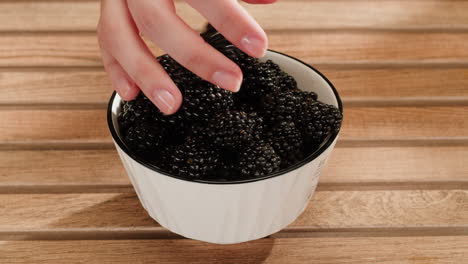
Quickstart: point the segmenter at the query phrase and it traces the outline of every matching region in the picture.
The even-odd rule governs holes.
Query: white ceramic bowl
[[[129,149],[121,139],[119,133],[117,118],[121,103],[121,99],[115,92],[109,102],[108,115],[108,122],[115,145],[131,181],[142,204],[149,214],[153,218],[162,226],[185,237],[213,243],[226,244],[243,242],[264,237],[276,232],[290,224],[302,213],[314,191],[323,168],[337,140],[338,133],[332,134],[318,150],[290,169],[261,178],[236,182],[212,182],[192,181],[181,179],[162,171],[144,160]],[[263,60],[271,59],[285,71],[294,77],[302,90],[315,91],[318,95],[320,101],[337,106],[342,112],[342,106],[338,93],[330,82],[320,73],[312,67],[301,61],[281,53],[269,50]]]

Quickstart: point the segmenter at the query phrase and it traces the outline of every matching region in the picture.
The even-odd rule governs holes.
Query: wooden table
[[[105,120],[105,108],[111,89],[102,67],[95,34],[99,3],[95,1],[0,1],[0,263],[162,263],[468,263],[468,1],[434,0],[282,0],[274,6],[248,8],[267,30],[272,48],[307,61],[325,73],[338,88],[345,104],[345,119],[341,137],[317,190],[304,214],[288,228],[268,238],[236,245],[220,246],[181,238],[162,228],[147,215],[140,205],[113,147]],[[203,23],[202,19],[182,2],[177,2],[180,14],[199,29]]]

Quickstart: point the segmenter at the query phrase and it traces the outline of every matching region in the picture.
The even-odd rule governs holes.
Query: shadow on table
[[[255,241],[230,245],[218,245],[184,238],[163,228],[147,214],[141,205],[135,193],[118,193],[114,194],[90,194],[95,196],[110,195],[103,202],[93,205],[69,215],[48,225],[61,231],[55,232],[34,233],[15,238],[15,240],[57,240],[54,242],[61,242],[65,237],[67,243],[74,241],[79,245],[73,248],[68,248],[67,251],[80,258],[106,261],[105,257],[113,252],[118,255],[122,254],[138,262],[152,262],[189,263],[262,263],[269,255],[275,241],[273,238],[262,239]],[[44,241],[34,245],[34,251],[53,255],[59,253],[60,247],[51,247],[49,241]],[[98,247],[90,247],[86,241],[99,241]],[[8,248],[8,242],[1,246],[0,252]]]

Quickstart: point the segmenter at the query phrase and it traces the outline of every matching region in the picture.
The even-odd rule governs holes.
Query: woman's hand
[[[242,72],[238,66],[208,44],[176,14],[173,0],[101,0],[101,15],[97,30],[104,66],[114,88],[124,100],[130,100],[136,97],[140,89],[164,114],[171,114],[177,111],[182,101],[182,95],[176,86],[169,77],[140,37],[140,33],[156,44],[181,64],[202,78],[227,90],[235,92],[239,90],[242,79]],[[236,0],[186,0],[191,6],[199,12],[220,32],[232,43],[251,56],[262,57],[268,46],[266,34],[250,15],[244,10]],[[271,3],[277,0],[244,0],[250,3]]]

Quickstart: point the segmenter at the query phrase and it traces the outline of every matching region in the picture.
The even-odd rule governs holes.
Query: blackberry
[[[202,79],[181,65],[171,57],[168,55],[163,55],[158,58],[158,61],[171,78],[178,88],[183,92],[187,86],[197,82],[200,82]]]
[[[240,67],[243,72],[249,72],[252,68],[253,65],[259,63],[258,59],[250,56],[245,53],[236,47],[231,43],[210,24],[208,24],[204,32],[200,34],[205,41],[233,61]]]
[[[247,148],[240,153],[240,159],[239,164],[241,175],[247,178],[252,178],[270,174],[279,170],[281,161],[279,156],[276,153],[272,146],[262,141],[260,141],[255,144]]]
[[[134,100],[122,102],[122,109],[119,115],[118,119],[120,131],[122,135],[130,135],[129,139],[133,142],[139,142],[144,140],[145,134],[150,132],[153,134],[157,132],[153,129],[150,128],[154,126],[159,130],[164,127],[164,139],[166,144],[179,144],[184,139],[187,127],[180,112],[172,115],[164,115],[144,94],[140,93]],[[155,144],[147,144],[139,143],[135,146],[142,145],[153,146]],[[148,142],[152,142],[154,139],[148,138]],[[135,148],[140,149],[140,146]]]
[[[124,132],[124,141],[130,149],[134,150],[140,153],[144,153],[153,151],[164,144],[167,135],[165,129],[161,127],[154,124],[154,122],[142,121],[138,120],[132,124],[132,126],[128,128],[128,130]]]
[[[312,101],[306,108],[302,110],[298,123],[304,137],[304,141],[313,144],[319,145],[325,140],[327,136],[334,132],[337,132],[340,128],[342,119],[342,115],[339,110],[334,106],[330,105],[317,101]]]
[[[237,111],[249,113],[256,112],[258,111],[258,105],[257,103],[253,104],[249,103],[245,103],[239,102],[240,103],[235,103],[235,107],[234,110],[238,110]]]
[[[165,150],[169,153],[166,157],[166,163],[171,164],[169,167],[169,171],[179,176],[191,179],[200,179],[206,176],[211,175],[217,166],[219,161],[219,154],[216,149],[208,148],[201,143],[188,140],[190,141],[173,149]]]
[[[292,90],[292,91],[277,93],[279,94],[269,94],[262,98],[262,113],[265,118],[273,125],[279,123],[283,121],[293,121],[298,119],[302,109],[306,108],[312,102],[316,100],[317,96],[314,92],[308,92],[297,90]]]
[[[239,152],[224,148],[218,148],[219,150],[220,159],[216,169],[214,171],[214,175],[216,176],[216,180],[224,180],[226,181],[239,180],[240,171],[239,166]]]
[[[305,109],[315,101],[317,101],[318,97],[316,93],[314,92],[304,91],[298,90],[294,90],[290,92],[294,93],[293,94],[300,98],[301,109]]]
[[[234,47],[235,48],[224,49],[226,50],[221,50],[221,52],[239,66],[242,71],[244,75],[247,74],[252,71],[257,64],[260,63],[258,59],[250,56],[245,53],[242,51]]]
[[[261,105],[262,105],[262,113],[265,118],[269,120],[269,124],[275,124],[279,123],[283,121],[292,121],[296,118],[299,113],[301,102],[301,98],[296,94],[292,92],[283,92],[285,93],[271,94],[263,97]]]
[[[231,108],[234,103],[234,101],[232,93],[203,80],[179,64],[173,59],[167,55],[165,55],[158,58],[160,63],[183,94],[183,100],[182,105],[178,112],[170,117],[164,116],[159,117],[163,123],[173,123],[177,122],[181,123],[185,121],[192,122],[209,120],[216,113]]]
[[[121,110],[119,113],[118,120],[121,131],[129,128],[134,122],[139,121],[154,121],[156,113],[159,111],[149,99],[141,93],[133,100],[124,102],[121,106]]]
[[[285,72],[281,71],[280,71],[278,76],[279,84],[281,91],[286,92],[296,90],[298,89],[297,83],[295,79],[290,75]]]
[[[202,81],[195,84],[188,86],[185,90],[182,107],[180,111],[184,114],[186,120],[191,122],[198,121],[206,122],[218,113],[228,110],[234,105],[234,98],[232,92],[227,91],[205,81]]]
[[[279,85],[279,80],[277,76],[277,73],[279,69],[278,66],[269,60],[269,61],[262,63],[262,62],[252,65],[252,69],[247,72],[244,72],[244,78],[239,95],[242,97],[261,97],[270,94],[279,92],[281,89]]]
[[[282,168],[296,162],[303,157],[302,156],[303,151],[302,148],[303,142],[301,133],[296,127],[294,122],[289,121],[284,121],[274,126],[267,134],[268,142],[272,145],[276,152],[282,159]]]
[[[209,23],[208,23],[203,31],[200,35],[201,35],[201,37],[207,41],[209,41],[209,40],[213,35],[218,33],[218,31]]]
[[[218,115],[210,122],[204,131],[205,137],[219,147],[231,149],[239,149],[251,145],[260,139],[263,129],[263,119],[255,113],[248,113],[236,111],[229,111]]]

